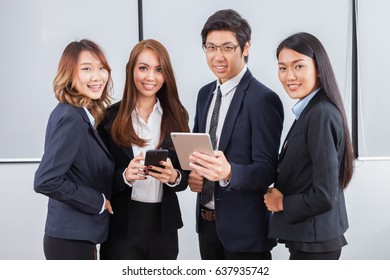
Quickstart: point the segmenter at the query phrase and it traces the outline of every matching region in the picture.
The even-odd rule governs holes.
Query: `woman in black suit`
[[[40,164],[35,174],[34,187],[35,191],[49,197],[44,239],[44,251],[46,259],[71,259],[78,260],[85,259],[89,260],[96,259],[96,244],[103,242],[107,238],[108,232],[109,214],[113,212],[110,203],[111,188],[114,163],[112,158],[94,127],[103,119],[106,105],[110,104],[111,70],[102,51],[94,42],[87,40],[82,40],[78,42],[72,42],[65,48],[59,64],[58,71],[53,83],[55,95],[59,103],[51,114],[47,126],[44,153]]]
[[[115,179],[111,204],[115,213],[110,220],[109,237],[107,241],[101,245],[101,259],[176,259],[178,254],[178,229],[183,226],[178,200],[176,193],[187,188],[188,172],[180,170],[178,160],[171,141],[170,131],[188,132],[188,113],[180,102],[174,75],[169,56],[164,46],[154,40],[145,40],[137,44],[132,50],[126,68],[126,79],[124,92],[122,100],[109,108],[105,119],[98,130],[115,160]],[[169,151],[168,160],[160,162],[165,168],[161,168],[154,166],[144,166],[144,156],[147,150],[163,148]]]
[[[279,243],[283,243],[290,250],[290,260],[305,259],[339,259],[342,247],[347,244],[344,234],[348,227],[348,222],[344,196],[344,191],[352,177],[354,156],[344,108],[341,97],[327,53],[319,40],[311,34],[305,33],[299,33],[291,36],[281,42],[277,49],[278,69],[278,77],[290,98],[299,99],[293,110],[296,119],[285,140],[279,158],[278,174],[274,185],[263,198],[269,210],[274,212],[270,227],[270,236],[278,238]]]

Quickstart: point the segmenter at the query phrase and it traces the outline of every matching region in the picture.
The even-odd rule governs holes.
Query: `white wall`
[[[390,158],[390,145],[388,145],[390,134],[390,127],[387,123],[390,118],[390,112],[389,108],[390,100],[390,95],[387,89],[388,85],[387,81],[389,76],[388,66],[390,63],[390,56],[386,54],[390,39],[390,33],[385,31],[390,23],[389,18],[390,2],[386,0],[376,0],[374,5],[371,1],[360,0],[358,3],[358,30],[357,35],[358,41],[359,67],[360,71],[358,76],[359,84],[358,90],[359,96],[358,101],[359,107],[359,146],[360,156],[374,156]]]
[[[43,248],[43,232],[46,215],[47,203],[47,198],[41,195],[37,195],[33,189],[33,182],[34,174],[39,164],[28,163],[24,164],[19,163],[15,164],[8,164],[0,163],[0,186],[2,197],[0,205],[0,223],[1,227],[0,238],[0,260],[17,260],[44,259]]]
[[[248,66],[254,75],[278,93],[284,104],[286,117],[284,135],[292,122],[291,107],[293,103],[287,96],[277,79],[276,60],[274,54],[278,42],[295,31],[307,31],[317,35],[323,42],[331,58],[348,111],[350,100],[350,0],[317,1],[315,6],[312,0],[286,0],[268,1],[264,0],[220,1],[144,0],[144,37],[158,39],[167,47],[172,59],[181,97],[190,114],[191,126],[194,115],[196,95],[199,88],[214,78],[206,63],[201,46],[200,31],[207,17],[220,8],[234,8],[250,21],[253,31],[253,35]],[[126,6],[128,1],[83,0],[79,1],[40,0],[0,0],[0,36],[3,42],[4,35],[17,37],[5,25],[14,24],[18,33],[28,28],[28,24],[38,24],[34,28],[41,29],[37,36],[52,34],[48,43],[51,47],[50,59],[39,55],[42,62],[52,65],[39,75],[41,86],[45,87],[45,96],[39,98],[39,107],[44,108],[40,116],[38,110],[27,116],[32,119],[32,124],[40,127],[39,135],[34,135],[39,129],[34,130],[21,141],[27,148],[31,137],[43,137],[48,114],[56,102],[50,88],[55,74],[55,66],[66,43],[76,37],[88,37],[100,43],[109,57],[113,71],[117,100],[122,94],[125,67],[132,46],[137,42],[136,1]],[[343,250],[341,259],[390,259],[390,223],[386,198],[390,196],[389,179],[390,161],[358,161],[352,182],[346,191],[346,196],[350,227],[346,234],[349,243]],[[0,205],[0,259],[43,259],[42,241],[46,211],[47,198],[33,192],[33,179],[38,163],[0,163],[0,186],[2,201]],[[199,259],[197,236],[195,232],[195,194],[187,190],[179,194],[184,223],[184,227],[179,230],[180,250],[179,259]],[[22,61],[16,65],[8,65],[0,69],[0,85],[10,79],[25,86],[20,72],[25,66]],[[7,91],[0,88],[0,96],[5,105],[23,103],[22,92],[10,86]],[[280,245],[273,250],[274,259],[288,259],[287,249]],[[6,147],[4,135],[14,142],[21,138],[11,131],[1,133],[0,146]],[[23,21],[23,10],[17,9],[21,3],[30,7],[24,12],[37,19],[31,23]],[[17,57],[24,51],[29,50],[28,44],[23,48],[6,48],[8,55]],[[1,116],[2,121],[10,121],[20,107],[16,106],[8,115]],[[19,10],[18,20],[12,19],[12,12]],[[41,94],[33,86],[28,94]],[[97,16],[90,16],[94,9],[98,10]],[[5,53],[3,43],[0,48],[0,54]],[[37,41],[45,37],[30,38]],[[28,102],[31,107],[36,106]]]

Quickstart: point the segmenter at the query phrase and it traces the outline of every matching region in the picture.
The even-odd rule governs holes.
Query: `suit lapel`
[[[126,155],[131,159],[135,158],[134,157],[134,153],[132,147],[121,147],[121,148]],[[112,121],[109,122],[104,125],[104,128],[107,132],[109,136],[111,134],[110,130],[111,130]],[[115,116],[116,118],[116,115]]]
[[[208,133],[206,130],[207,117],[210,105],[213,98],[213,92],[215,89],[215,85],[211,87],[205,98],[203,113],[200,118],[199,127],[199,132],[203,132]]]
[[[288,147],[289,142],[297,135],[297,129],[294,129],[297,123],[297,119],[296,121],[295,119],[287,134],[283,143],[281,151],[280,151],[278,159],[279,159],[279,163],[283,158],[284,156]]]
[[[108,150],[106,146],[103,142],[97,131],[91,123],[84,109],[82,108],[76,108],[79,113],[80,113],[83,118],[85,122],[87,122],[90,127],[91,130],[95,138],[104,151],[108,154],[111,159],[112,157]]]
[[[324,96],[321,88],[310,101],[304,109],[301,114],[299,118],[303,120],[307,114],[315,104],[319,102],[323,97]]]
[[[134,157],[134,153],[132,147],[122,147],[122,149],[127,156],[131,159],[135,158]]]
[[[299,132],[304,122],[305,117],[312,107],[320,101],[322,95],[322,91],[320,90],[310,101],[304,109],[299,117],[299,119],[294,121],[288,133],[282,146],[282,149],[279,155],[279,161],[281,161],[286,151],[288,146],[288,142],[292,142],[291,141]]]
[[[234,126],[242,105],[243,100],[245,96],[245,92],[248,86],[250,81],[253,77],[251,73],[248,69],[238,85],[231,102],[224,122],[220,138],[219,145],[219,150],[224,151],[226,148],[232,134]]]

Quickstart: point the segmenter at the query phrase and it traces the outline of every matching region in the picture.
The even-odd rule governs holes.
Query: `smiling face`
[[[210,68],[222,84],[238,75],[245,65],[245,58],[249,52],[249,43],[247,42],[243,50],[239,47],[236,48],[235,51],[229,52],[222,52],[220,47],[215,52],[211,53],[206,52],[207,62]],[[216,46],[224,46],[228,45],[239,46],[238,42],[233,32],[221,30],[213,31],[208,33],[206,41],[206,45],[210,44]]]
[[[74,73],[73,82],[73,86],[78,93],[91,99],[96,100],[100,98],[107,83],[109,77],[109,73],[107,69],[103,66],[102,62],[88,51],[81,51],[76,68]]]
[[[319,75],[318,71],[316,67],[315,62],[312,58],[299,53],[291,49],[287,48],[283,48],[280,52],[278,56],[278,75],[279,79],[287,93],[293,99],[302,99],[308,95],[320,86]]]
[[[133,72],[134,83],[136,87],[139,97],[151,97],[155,98],[158,91],[160,90],[164,83],[164,78],[161,67],[159,58],[153,50],[149,49],[145,49],[139,54],[134,67]]]

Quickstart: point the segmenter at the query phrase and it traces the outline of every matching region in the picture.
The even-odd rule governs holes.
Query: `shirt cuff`
[[[178,176],[176,180],[173,184],[169,184],[167,181],[166,185],[168,185],[170,187],[175,187],[180,184],[181,180],[182,177],[180,172],[178,171],[180,170],[174,169],[178,172]]]
[[[104,212],[105,208],[106,199],[104,194],[102,192],[103,200],[103,205],[101,211],[98,213],[101,214]]]
[[[220,180],[219,182],[220,186],[224,188],[228,186],[230,184],[230,180]]]
[[[133,187],[132,183],[133,184],[135,180],[130,181],[130,182],[126,180],[125,173],[127,169],[127,167],[122,174],[123,179],[125,184],[129,186],[129,187]]]

